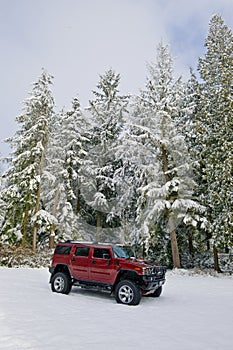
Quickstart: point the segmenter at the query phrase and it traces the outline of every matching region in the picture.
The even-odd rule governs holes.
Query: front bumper
[[[158,288],[164,284],[166,280],[164,279],[166,278],[158,280],[152,281],[150,281],[143,279],[143,284],[142,282],[141,288],[145,291],[154,290]]]
[[[146,291],[156,289],[163,285],[165,282],[166,267],[162,266],[153,266],[155,267],[151,268],[151,274],[147,274],[142,276],[142,284],[141,288]]]

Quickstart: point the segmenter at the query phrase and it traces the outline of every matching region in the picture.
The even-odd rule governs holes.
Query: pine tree
[[[63,111],[58,115],[53,128],[52,136],[48,151],[44,186],[43,191],[44,202],[46,207],[57,219],[57,224],[51,228],[50,241],[50,246],[53,246],[54,232],[57,231],[59,239],[81,239],[79,217],[81,206],[81,192],[83,173],[88,162],[87,153],[87,145],[89,141],[88,130],[88,124],[86,118],[81,110],[78,98],[74,98],[72,102],[72,109],[68,112]]]
[[[87,184],[84,190],[87,204],[94,209],[97,232],[96,236],[98,241],[103,234],[103,227],[111,226],[109,222],[117,219],[114,210],[116,206],[117,185],[114,180],[114,174],[121,165],[121,161],[115,158],[115,153],[118,143],[118,137],[123,125],[126,111],[128,97],[118,95],[118,88],[120,80],[120,75],[115,73],[111,68],[105,74],[100,76],[100,80],[97,86],[98,90],[94,91],[95,99],[91,100],[89,110],[91,114],[93,123],[91,145],[89,149],[89,156],[92,163],[87,180]]]
[[[202,181],[204,185],[203,190],[203,202],[207,206],[210,225],[209,232],[212,237],[212,243],[213,247],[227,250],[231,248],[233,244],[232,225],[232,200],[233,174],[232,169],[233,159],[233,155],[232,151],[233,147],[232,133],[233,121],[233,98],[232,94],[233,78],[233,35],[231,30],[224,23],[223,19],[218,15],[214,15],[210,21],[209,30],[205,43],[206,49],[205,57],[200,59],[198,68],[201,78],[203,79],[201,100],[202,106],[201,110],[203,127],[198,134],[199,142],[202,146],[201,152],[201,156],[204,161],[202,172],[203,172]]]
[[[136,142],[131,134],[131,116],[133,112],[128,107],[128,113],[126,116],[124,126],[118,138],[118,144],[115,150],[115,156],[120,162],[119,166],[115,170],[113,177],[113,180],[116,185],[116,196],[115,200],[116,204],[112,211],[120,220],[120,225],[121,229],[120,236],[121,237],[120,241],[125,244],[130,244],[135,246],[135,248],[140,247],[140,241],[138,235],[138,230],[136,221],[137,201],[138,196],[137,189],[140,185],[138,173],[138,143]],[[133,103],[133,97],[131,102]]]
[[[173,77],[172,59],[167,46],[159,44],[157,54],[157,61],[148,66],[150,76],[147,80],[146,89],[141,94],[138,99],[132,131],[134,135],[134,139],[138,142],[140,146],[138,155],[140,160],[138,171],[141,184],[138,189],[139,197],[138,201],[137,220],[141,228],[141,235],[145,238],[147,245],[157,223],[165,217],[167,229],[170,237],[174,267],[180,268],[180,261],[176,230],[178,224],[182,221],[188,223],[196,224],[191,215],[193,211],[200,210],[201,206],[193,199],[193,189],[195,184],[192,175],[192,164],[184,138],[178,131],[177,122],[179,116],[183,87],[180,80],[175,81]]]
[[[2,198],[1,193],[3,189],[2,184],[2,180],[0,176],[0,228],[3,224],[4,218],[4,212],[5,204]]]
[[[21,241],[22,246],[30,242],[35,252],[36,248],[37,230],[41,219],[38,214],[40,210],[41,188],[41,179],[43,171],[45,153],[49,135],[50,123],[53,114],[54,102],[51,91],[49,86],[52,84],[52,77],[43,70],[41,75],[37,82],[33,83],[33,89],[31,95],[25,102],[24,113],[17,117],[16,120],[21,127],[13,138],[6,140],[10,143],[13,150],[10,168],[3,174],[3,178],[7,179],[6,187],[3,189],[2,195],[6,204],[5,219],[1,231],[4,235],[4,239],[12,242]],[[33,231],[33,236],[29,235]]]
[[[81,111],[80,104],[78,98],[74,98],[72,102],[72,110],[67,112],[62,119],[62,128],[60,136],[63,140],[63,147],[65,156],[63,177],[65,178],[67,197],[67,201],[71,203],[73,207],[76,214],[80,212],[80,207],[81,195],[82,169],[86,166],[87,154],[87,145],[89,141],[90,135],[88,135],[88,128],[89,128],[87,120]]]
[[[205,162],[201,155],[202,147],[202,143],[200,143],[198,135],[203,132],[205,128],[202,122],[201,105],[201,86],[192,68],[190,71],[190,77],[185,86],[183,99],[179,114],[178,125],[179,131],[184,135],[186,144],[190,155],[193,161],[193,174],[196,184],[194,193],[199,202],[202,203],[203,192],[202,173],[203,165]],[[205,251],[208,246],[208,241],[207,220],[204,215],[199,217],[196,213],[197,220],[198,218],[196,227],[190,227],[188,231],[189,237],[189,253],[193,258],[195,252]]]

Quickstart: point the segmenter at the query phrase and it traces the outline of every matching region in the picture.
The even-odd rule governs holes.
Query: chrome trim
[[[146,267],[143,267],[143,275],[146,276],[151,276],[151,275],[155,276],[159,278],[164,276],[166,271],[166,269],[162,266],[150,266]]]

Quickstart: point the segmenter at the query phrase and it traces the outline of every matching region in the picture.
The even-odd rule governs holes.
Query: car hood
[[[129,267],[139,267],[141,268],[151,266],[150,264],[149,264],[145,261],[140,259],[130,258],[124,259],[126,258],[117,258],[117,260],[120,264],[121,266],[126,268]]]

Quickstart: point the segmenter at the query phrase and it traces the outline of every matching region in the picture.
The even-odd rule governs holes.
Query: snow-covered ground
[[[91,350],[141,349],[152,350],[233,350],[233,277],[215,277],[199,275],[190,275],[186,272],[180,271],[168,272],[166,282],[163,293],[160,298],[142,298],[140,305],[136,306],[127,306],[116,303],[114,297],[106,294],[81,290],[75,287],[68,296],[52,293],[48,284],[49,274],[47,269],[34,269],[22,268],[14,269],[0,268],[0,350],[54,350],[60,349],[80,350],[84,349]]]

